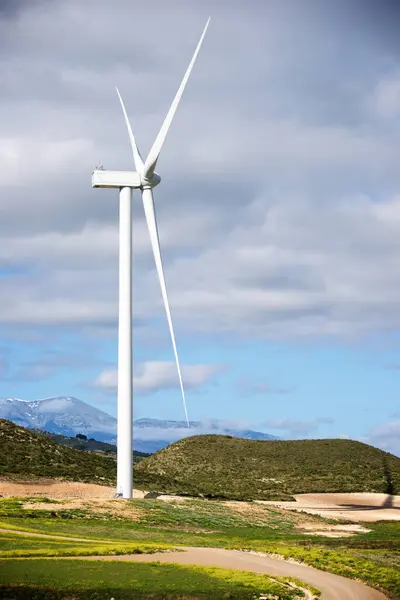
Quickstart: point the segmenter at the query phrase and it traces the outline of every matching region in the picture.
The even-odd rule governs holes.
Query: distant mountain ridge
[[[42,430],[66,436],[74,436],[79,433],[86,435],[99,441],[116,444],[117,419],[103,411],[76,398],[59,396],[50,398],[28,401],[17,398],[0,398],[0,418],[9,420],[23,427]],[[198,421],[191,421],[189,429],[184,421],[164,420],[144,418],[134,421],[134,449],[141,452],[153,453],[182,438],[194,435],[209,433],[217,433],[250,439],[265,440],[278,439],[270,434],[248,429],[236,429],[227,422],[212,420],[202,422]]]
[[[37,400],[27,401],[16,398],[0,398],[0,418],[6,419],[26,428],[40,429],[59,434],[71,436],[81,433],[102,441],[115,441],[116,433],[116,418],[74,397],[56,397]]]

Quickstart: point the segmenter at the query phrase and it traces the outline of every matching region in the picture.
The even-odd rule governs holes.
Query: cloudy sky
[[[228,419],[256,427],[282,437],[353,437],[400,453],[400,8],[398,2],[359,0],[258,0],[240,1],[148,0],[0,0],[0,395],[31,399],[60,395],[76,396],[114,415],[116,410],[115,375],[117,349],[118,205],[116,191],[91,190],[91,171],[101,160],[106,168],[131,169],[131,152],[114,86],[120,86],[143,154],[150,148],[209,15],[212,23],[157,167],[164,181],[155,191],[165,267],[191,419]],[[140,200],[134,196],[135,417],[183,418],[178,382]]]

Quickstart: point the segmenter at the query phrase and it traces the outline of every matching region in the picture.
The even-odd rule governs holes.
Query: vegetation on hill
[[[381,492],[391,494],[400,493],[400,459],[390,454],[368,445],[350,440],[326,440],[266,441],[242,439],[218,435],[205,435],[186,438],[144,459],[136,452],[134,471],[135,487],[158,492],[241,500],[264,499],[291,499],[294,494],[318,492]],[[114,485],[116,480],[115,454],[111,451],[102,453],[83,451],[57,443],[41,432],[25,429],[5,420],[0,420],[0,476],[55,478],[77,481]],[[103,447],[109,445],[89,440],[57,436],[57,440],[76,446],[83,444],[99,444]]]
[[[186,438],[173,444],[135,465],[135,483],[150,490],[177,494],[242,500],[261,499],[291,499],[294,494],[320,492],[378,492],[394,494],[400,494],[400,458],[371,446],[351,440],[337,439],[283,441],[264,441],[241,439],[217,435],[205,435]]]
[[[116,465],[114,460],[104,455],[100,456],[90,452],[84,452],[58,444],[47,437],[42,433],[20,427],[9,421],[0,419],[0,476],[18,476],[26,478],[40,477],[45,478],[60,478],[73,481],[95,483],[107,485],[113,485],[116,480]]]

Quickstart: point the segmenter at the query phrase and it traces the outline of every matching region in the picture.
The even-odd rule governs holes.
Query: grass
[[[97,505],[96,512],[91,512],[90,508],[80,509],[64,509],[59,501],[57,510],[51,512],[33,508],[23,508],[24,503],[23,499],[0,499],[0,527],[9,528],[15,527],[29,531],[76,537],[88,537],[102,539],[114,538],[122,541],[144,539],[176,544],[224,545],[229,540],[237,539],[240,544],[246,539],[301,539],[296,529],[305,519],[304,515],[261,505],[247,505],[240,503],[229,506],[225,503],[198,499],[167,503],[155,500],[136,500],[117,505],[124,509],[118,514],[111,513],[110,503],[105,502],[102,511]],[[319,517],[308,515],[306,521],[318,525],[323,520]]]
[[[25,557],[51,557],[74,556],[87,556],[94,555],[105,556],[129,554],[150,554],[161,551],[165,551],[173,547],[169,544],[146,542],[121,542],[113,540],[76,541],[72,541],[54,538],[49,538],[25,536],[18,534],[6,533],[0,532],[0,558]]]
[[[30,595],[36,598],[72,599],[68,589],[63,587],[64,575],[71,568],[70,581],[74,582],[73,598],[116,598],[119,583],[112,587],[96,575],[96,563],[89,563],[93,579],[80,579],[86,562],[67,560],[62,569],[49,569],[47,557],[146,552],[181,545],[256,550],[291,557],[322,569],[358,579],[383,589],[393,598],[400,597],[400,525],[392,523],[368,525],[372,532],[347,539],[310,538],[301,531],[301,522],[326,523],[325,519],[260,505],[226,503],[217,500],[187,499],[184,503],[146,500],[127,502],[104,502],[102,509],[96,504],[96,510],[87,503],[75,508],[74,504],[51,500],[52,506],[45,512],[49,499],[29,499],[29,507],[23,508],[28,499],[0,499],[0,527],[90,539],[94,541],[72,542],[67,540],[26,537],[10,534],[0,536],[0,557],[7,557],[7,571],[12,577],[3,581],[3,593],[12,585],[16,585],[12,597],[25,598],[29,579],[30,565],[37,565],[37,579],[32,573]],[[259,441],[237,439],[226,436],[198,436],[180,441],[135,465],[135,478],[145,489],[234,499],[283,497],[288,498],[296,493],[316,491],[379,491],[393,494],[400,490],[400,459],[367,445],[347,440]],[[115,462],[110,458],[58,445],[43,435],[0,420],[1,476],[20,478],[55,477],[77,481],[115,484]],[[232,576],[216,575],[218,570],[189,570],[182,567],[156,567],[162,575],[163,595],[159,593],[160,580],[141,587],[151,571],[149,565],[137,565],[134,573],[139,573],[134,596],[126,595],[133,586],[124,588],[123,598],[188,598],[253,598],[259,582],[250,585]],[[110,571],[110,581],[127,582],[123,564],[107,563],[107,569],[121,569],[118,573]],[[23,563],[16,556],[32,557]],[[53,557],[51,564],[56,566],[62,562]],[[211,588],[214,595],[204,595]]]
[[[273,507],[254,504],[228,504],[223,502],[206,500],[190,500],[168,503],[155,500],[138,500],[115,504],[122,507],[120,514],[108,513],[108,504],[104,506],[104,512],[66,511],[70,516],[64,519],[62,510],[57,510],[57,517],[36,510],[35,516],[27,516],[32,511],[23,509],[21,500],[1,499],[0,511],[7,512],[7,505],[14,515],[10,517],[2,516],[0,526],[34,530],[38,532],[97,540],[98,544],[76,543],[70,548],[59,541],[58,554],[75,551],[84,554],[104,554],[97,549],[105,546],[103,540],[108,540],[106,551],[124,553],[131,545],[142,549],[146,544],[154,548],[175,545],[197,546],[252,550],[279,554],[287,558],[291,557],[323,570],[358,579],[384,590],[394,598],[400,597],[400,523],[387,523],[367,524],[370,532],[346,539],[335,539],[307,536],[297,529],[305,520],[318,526],[322,523],[338,523],[313,516],[284,511]],[[35,546],[30,546],[33,540],[10,542],[9,535],[6,543],[20,544],[20,552],[31,556],[41,548],[50,557],[55,549],[52,543],[36,540]],[[115,545],[111,550],[110,541]]]
[[[328,439],[322,440],[266,441],[239,439],[228,436],[205,435],[186,438],[171,445],[135,465],[135,481],[141,488],[174,494],[243,500],[264,499],[291,499],[294,494],[318,492],[365,492],[400,493],[400,458],[368,445],[356,441]]]
[[[271,581],[267,576],[231,570],[208,567],[191,567],[154,563],[147,564],[64,560],[51,560],[51,569],[48,560],[32,560],[22,562],[18,560],[0,561],[0,594],[5,598],[10,591],[15,599],[30,598],[52,600],[71,599],[100,600],[121,599],[150,600],[214,598],[212,600],[242,600],[258,598],[261,593],[272,595],[280,600],[290,600],[304,595],[298,590],[289,588],[284,581],[280,582]]]

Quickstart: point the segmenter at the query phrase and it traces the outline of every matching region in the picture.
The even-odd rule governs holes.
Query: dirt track
[[[148,555],[135,555],[92,557],[85,557],[84,560],[102,560],[142,562],[157,562],[187,565],[215,566],[252,572],[269,574],[273,576],[285,576],[297,578],[321,590],[321,600],[387,600],[386,596],[375,590],[355,581],[315,569],[307,566],[253,553],[230,550],[202,548],[187,548],[185,552],[177,552],[159,553]]]

